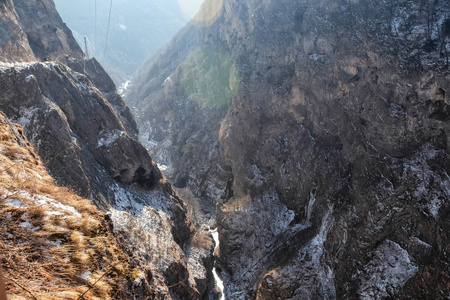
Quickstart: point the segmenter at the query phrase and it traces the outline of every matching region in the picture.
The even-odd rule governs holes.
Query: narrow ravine
[[[189,210],[189,214],[193,221],[199,228],[205,226],[212,235],[214,242],[214,253],[217,253],[220,246],[219,236],[215,220],[215,212],[216,208],[215,204],[194,194],[189,188],[178,188],[174,186],[174,189],[179,196],[184,200]],[[224,282],[219,274],[221,272],[216,269],[215,264],[214,264],[212,269],[215,285],[218,289],[220,294],[220,300],[225,300],[226,298],[224,290],[225,290]],[[157,163],[158,167],[164,175],[168,178],[170,177],[170,167],[161,163]]]
[[[220,300],[225,300],[224,285],[223,281],[217,273],[216,267],[214,265],[213,270],[212,270],[216,285],[219,289],[221,295]],[[214,251],[216,252],[216,251],[219,247],[220,244],[219,239],[217,228],[216,228],[213,230],[210,229],[210,231],[213,237],[215,243],[215,247]]]

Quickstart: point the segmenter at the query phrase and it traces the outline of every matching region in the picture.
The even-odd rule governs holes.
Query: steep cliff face
[[[205,265],[211,258],[213,239],[198,232],[206,241],[201,245],[194,244],[194,229],[188,216],[186,206],[164,179],[145,148],[138,142],[136,124],[129,110],[115,90],[114,84],[95,59],[84,61],[83,55],[69,31],[58,16],[52,1],[40,0],[28,1],[4,1],[0,3],[3,21],[0,26],[0,30],[7,33],[0,41],[0,108],[9,118],[23,126],[24,133],[33,144],[45,165],[58,184],[70,187],[79,195],[90,198],[111,219],[116,237],[125,251],[142,270],[150,270],[151,278],[144,272],[139,273],[133,292],[138,299],[152,295],[157,298],[172,299],[199,298],[206,292],[204,287],[197,284],[197,280],[209,280],[206,276],[207,270],[200,272],[204,266],[191,267],[190,253],[205,251]],[[187,271],[192,267],[197,273]]]
[[[190,94],[184,90],[188,84],[195,90],[197,84],[207,76],[209,78],[220,75],[207,73],[216,67],[215,63],[219,58],[215,50],[201,51],[199,47],[202,43],[200,29],[191,23],[179,33],[168,45],[163,56],[156,56],[149,59],[151,63],[148,68],[144,67],[135,74],[133,83],[135,87],[131,88],[126,96],[127,104],[134,109],[134,114],[139,123],[140,139],[144,145],[151,148],[153,156],[157,158],[158,162],[163,163],[169,167],[167,173],[176,186],[182,188],[188,186],[199,195],[215,200],[221,197],[226,187],[229,172],[217,164],[219,157],[219,143],[218,138],[220,127],[220,121],[226,113],[227,108],[224,104],[216,105],[209,103],[202,104],[190,100]],[[202,90],[198,95],[199,102],[203,100],[204,95],[208,91]],[[186,63],[192,64],[186,70],[180,66]],[[205,59],[205,63],[196,69],[196,64]],[[226,65],[216,71],[222,72]],[[197,94],[193,89],[192,94]],[[188,83],[190,79],[194,80]]]
[[[56,60],[66,55],[70,55],[77,58],[82,58],[83,54],[68,28],[64,25],[55,8],[52,0],[31,0],[21,1],[5,0],[0,3],[2,26],[1,25],[2,36],[0,42],[2,47],[1,52],[2,61],[11,62],[31,61],[40,60]]]
[[[148,188],[155,186],[161,178],[159,171],[152,163],[145,150],[134,138],[133,131],[129,132],[104,94],[84,75],[59,62],[47,62],[43,63],[26,63],[19,65],[3,65],[1,69],[2,100],[1,107],[7,115],[23,125],[27,132],[32,132],[31,140],[35,145],[55,177],[64,184],[74,187],[80,195],[95,197],[103,205],[100,201],[106,199],[109,204],[113,195],[108,187],[113,185],[114,179],[123,184],[137,183]],[[96,178],[95,174],[103,171],[104,175]]]
[[[220,15],[205,27],[188,29],[176,39],[181,40],[197,30],[199,38],[188,49],[173,42],[159,60],[138,74],[132,93],[138,125],[146,135],[140,137],[158,142],[153,151],[156,158],[171,165],[173,181],[187,184],[200,194],[215,198],[220,194],[224,203],[218,206],[216,217],[221,241],[220,264],[226,271],[227,294],[232,299],[397,298],[435,299],[449,297],[448,251],[449,165],[448,60],[450,51],[449,6],[448,1],[329,1],[228,1],[219,8]]]

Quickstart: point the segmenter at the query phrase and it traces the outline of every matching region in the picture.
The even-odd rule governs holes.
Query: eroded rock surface
[[[18,62],[38,60],[56,60],[61,58],[65,55],[70,55],[77,58],[82,58],[83,54],[81,50],[67,26],[63,23],[56,9],[52,0],[26,0],[22,1],[7,0],[0,2],[1,18],[2,22],[1,29],[2,34],[0,40],[2,61],[11,62]]]
[[[123,184],[135,183],[148,188],[155,186],[161,178],[161,173],[148,157],[146,149],[134,139],[133,132],[129,133],[114,109],[101,91],[83,74],[79,73],[59,62],[45,62],[41,63],[25,63],[18,65],[2,65],[1,82],[3,94],[1,107],[8,116],[24,126],[25,130],[32,133],[30,140],[35,144],[40,154],[57,180],[76,189],[79,194],[99,199],[110,199],[114,196],[108,186],[113,184],[112,178]],[[99,176],[103,168],[108,176]],[[103,177],[109,177],[109,183]]]
[[[200,232],[196,233],[188,216],[185,203],[176,195],[170,184],[166,182],[145,148],[137,140],[138,130],[130,111],[116,91],[112,81],[95,59],[83,61],[83,54],[68,29],[62,22],[51,0],[8,1],[0,2],[1,16],[0,32],[6,33],[0,37],[0,108],[9,118],[23,126],[25,135],[33,144],[48,170],[59,185],[71,187],[77,194],[90,198],[110,218],[116,237],[127,254],[132,257],[138,271],[133,276],[133,297],[144,299],[151,296],[157,299],[200,299],[206,292],[205,283],[196,281],[198,274],[191,274],[189,259],[192,252],[206,259],[191,271],[211,269],[207,264],[207,257],[212,258],[212,251],[207,243],[196,245],[195,241],[209,236]]]
[[[445,1],[314,1],[246,1],[224,0],[218,17],[202,28],[192,24],[171,43],[158,59],[137,74],[129,101],[138,113],[137,122],[145,135],[140,138],[157,144],[153,151],[156,158],[172,166],[172,180],[214,200],[220,195],[224,203],[218,207],[217,219],[221,243],[221,266],[226,272],[227,295],[228,299],[385,298],[443,299],[450,295],[448,225],[450,171],[448,95],[449,86],[448,59],[450,51],[449,3]],[[232,97],[225,103],[215,101],[223,95],[202,86],[213,78],[219,78],[210,85],[219,87]],[[218,69],[229,75],[214,76]],[[186,45],[176,43],[185,39],[191,41]],[[224,68],[229,56],[233,63]],[[378,269],[371,267],[383,260]]]

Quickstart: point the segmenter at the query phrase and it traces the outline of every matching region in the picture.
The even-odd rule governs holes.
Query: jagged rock
[[[62,58],[66,55],[78,58],[82,58],[83,54],[81,50],[67,26],[63,23],[55,8],[53,1],[31,0],[18,1],[12,0],[6,0],[0,3],[2,25],[0,29],[2,33],[0,43],[2,61],[11,62],[25,62],[40,60],[57,60]]]
[[[53,62],[49,63],[34,63],[2,67],[0,82],[3,91],[1,107],[8,116],[24,126],[25,131],[30,133],[30,139],[36,146],[40,154],[57,180],[76,189],[79,194],[107,200],[108,204],[115,201],[108,186],[112,185],[111,177],[123,184],[136,183],[147,188],[151,188],[158,184],[161,174],[149,157],[145,148],[129,135],[113,108],[98,89],[84,75],[74,71],[61,63]],[[99,173],[103,169],[108,172]]]
[[[189,249],[187,250],[188,256],[188,269],[191,277],[195,282],[195,284],[200,295],[206,295],[210,287],[208,286],[211,280],[213,281],[212,271],[214,262],[213,252],[214,250],[214,243],[212,237],[204,231],[198,230],[193,236]]]
[[[47,172],[43,163],[23,134],[23,129],[20,125],[11,123],[0,110],[0,168],[2,173],[0,184],[0,249],[0,260],[4,275],[7,280],[6,287],[9,298],[22,298],[31,295],[37,299],[45,299],[50,297],[75,299],[79,297],[109,299],[132,298],[136,293],[143,298],[152,296],[155,290],[143,276],[141,286],[136,287],[132,278],[135,272],[151,272],[150,268],[144,271],[132,255],[126,255],[113,235],[113,230],[107,217],[88,201],[65,188],[56,186],[53,179]]]
[[[448,223],[450,171],[448,98],[449,82],[448,62],[450,43],[447,27],[450,5],[448,1],[429,2],[416,0],[396,1],[248,1],[224,0],[219,15],[204,28],[191,24],[172,42],[155,62],[142,68],[135,78],[129,100],[136,109],[138,126],[145,135],[140,138],[158,143],[153,152],[156,158],[171,165],[171,179],[215,200],[220,194],[224,203],[218,208],[217,221],[221,244],[220,261],[222,267],[226,272],[227,296],[231,299],[254,299],[353,298],[359,296],[432,299],[449,297],[448,283]],[[402,257],[401,269],[405,271],[402,277],[390,278],[390,265],[378,270],[366,270],[372,256]],[[216,107],[217,91],[203,88],[204,81],[227,92],[229,102]],[[383,280],[379,291],[373,293],[375,283],[364,276]],[[191,40],[188,45],[177,43],[184,40]],[[323,230],[324,219],[330,223]]]
[[[0,3],[2,11],[0,32],[7,32],[0,39],[0,108],[11,119],[23,126],[24,133],[33,144],[48,170],[59,185],[71,187],[77,194],[91,198],[100,209],[109,215],[117,239],[140,271],[133,275],[132,292],[137,299],[146,298],[148,289],[158,299],[199,299],[204,288],[203,282],[190,281],[188,258],[184,251],[191,246],[194,231],[184,203],[173,190],[170,184],[166,182],[145,148],[137,140],[138,130],[130,111],[116,92],[114,84],[95,59],[84,61],[82,52],[55,10],[53,2],[40,0],[8,1]],[[201,251],[208,252],[208,244]]]

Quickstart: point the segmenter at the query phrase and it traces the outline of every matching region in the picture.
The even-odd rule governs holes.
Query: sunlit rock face
[[[194,230],[184,202],[175,193],[170,184],[166,182],[145,148],[138,141],[136,124],[129,109],[116,92],[113,82],[95,59],[83,60],[83,55],[69,31],[58,16],[52,1],[4,1],[0,3],[0,32],[8,33],[0,37],[0,109],[13,121],[22,125],[24,133],[35,148],[49,172],[59,185],[70,187],[78,194],[89,198],[104,212],[108,215],[116,237],[126,253],[132,258],[135,269],[132,295],[137,299],[200,299],[207,293],[208,275],[212,269],[213,240],[206,233]],[[199,262],[190,256],[199,257]],[[204,243],[193,243],[201,239]]]
[[[20,1],[6,0],[0,3],[0,10],[2,13],[0,17],[2,23],[0,31],[2,33],[0,40],[2,61],[15,62],[20,61],[43,60],[54,60],[60,58],[65,55],[70,55],[77,58],[81,58],[83,54],[68,28],[62,21],[54,7],[53,1],[28,0]]]
[[[1,106],[4,112],[11,118],[22,125],[49,168],[58,181],[73,188],[81,195],[94,198],[102,206],[118,201],[109,187],[114,185],[114,178],[117,183],[126,184],[135,183],[149,189],[156,186],[161,178],[160,172],[150,159],[145,148],[135,140],[133,132],[129,132],[104,94],[84,75],[59,62],[47,62],[43,63],[26,63],[1,66],[0,77],[3,92]]]
[[[447,106],[449,85],[448,61],[450,50],[450,3],[446,1],[256,1],[225,0],[218,17],[209,22],[194,22],[184,29],[153,62],[143,67],[136,75],[133,89],[126,99],[136,114],[141,140],[151,146],[155,159],[170,166],[169,175],[173,181],[213,200],[222,199],[216,215],[221,241],[220,259],[225,275],[227,296],[231,299],[314,299],[355,298],[372,299],[395,298],[433,299],[449,296],[448,215],[450,194],[449,115]],[[217,58],[224,53],[227,58],[210,60],[208,55],[197,62],[193,56],[215,48]],[[222,93],[230,96],[230,101],[222,101]]]

